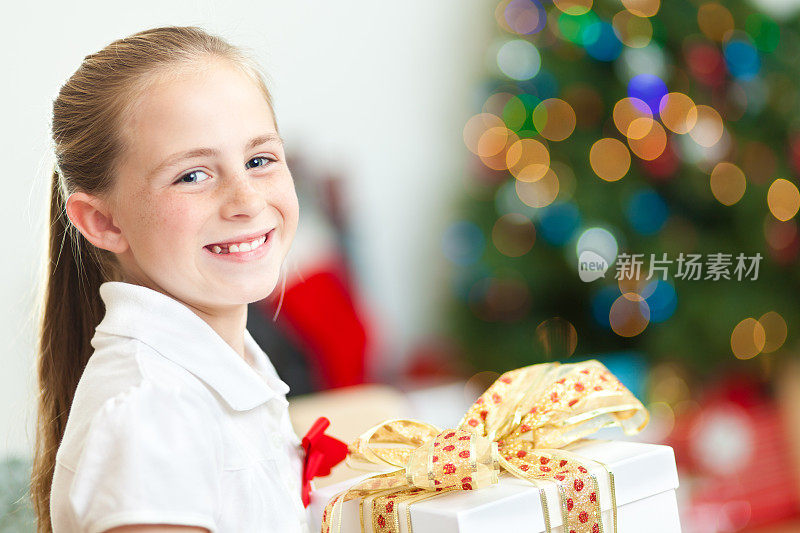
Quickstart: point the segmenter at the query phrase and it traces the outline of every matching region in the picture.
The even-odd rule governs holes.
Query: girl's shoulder
[[[52,515],[73,526],[70,531],[104,531],[118,525],[137,523],[181,523],[197,525],[215,531],[225,454],[219,422],[203,397],[191,388],[167,383],[142,376],[139,382],[105,399],[91,412],[76,411],[77,420],[85,421],[84,431],[68,430],[57,454],[51,494]]]
[[[55,459],[67,468],[76,468],[87,437],[91,433],[153,434],[149,429],[204,427],[211,433],[219,428],[222,412],[212,394],[193,376],[182,368],[161,357],[150,347],[134,338],[118,338],[113,340],[100,338],[78,383],[62,441]]]
[[[103,333],[97,331],[92,340],[92,345],[95,349],[86,366],[77,388],[89,388],[96,393],[97,387],[110,393],[123,391],[131,385],[137,385],[146,379],[165,388],[176,388],[185,389],[187,393],[196,393],[202,395],[209,392],[196,377],[182,366],[165,357],[150,345],[137,338]],[[212,401],[214,396],[206,394],[207,400]]]

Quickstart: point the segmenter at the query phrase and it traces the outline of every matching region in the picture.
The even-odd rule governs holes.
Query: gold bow
[[[323,512],[322,533],[329,533],[334,522],[336,533],[341,531],[341,505],[346,501],[361,497],[359,508],[362,533],[364,529],[364,506],[369,509],[374,533],[400,533],[398,503],[413,503],[455,490],[476,490],[497,482],[500,468],[538,487],[547,533],[551,533],[550,517],[542,481],[553,481],[557,484],[564,531],[570,533],[604,533],[597,479],[583,464],[580,457],[561,448],[604,427],[618,425],[629,435],[641,431],[649,421],[649,413],[642,404],[601,362],[593,360],[563,365],[557,362],[531,365],[504,373],[470,407],[456,428],[441,430],[429,423],[406,419],[387,420],[369,429],[349,445],[346,463],[352,467],[373,470],[395,465],[400,469],[369,477],[332,498]],[[616,532],[616,505],[612,472],[609,473],[613,514],[613,528]],[[408,533],[412,533],[409,511],[406,516]]]

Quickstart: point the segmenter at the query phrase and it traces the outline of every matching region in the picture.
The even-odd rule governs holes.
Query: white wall
[[[394,369],[414,340],[434,329],[441,268],[439,242],[449,200],[465,164],[460,131],[472,108],[473,92],[483,73],[483,58],[493,27],[493,2],[406,0],[402,2],[346,1],[329,2],[260,0],[256,2],[228,0],[216,2],[162,1],[123,2],[25,2],[4,8],[0,35],[3,64],[9,67],[0,88],[4,105],[2,138],[4,201],[0,222],[5,259],[0,266],[0,338],[4,339],[0,377],[0,453],[29,453],[35,414],[34,322],[27,316],[34,306],[34,281],[41,271],[47,225],[47,203],[50,174],[49,127],[51,104],[57,90],[85,56],[117,38],[152,26],[197,24],[254,50],[270,76],[281,130],[288,143],[301,145],[304,154],[343,168],[349,181],[359,256],[357,260],[363,290],[385,337],[387,366]]]

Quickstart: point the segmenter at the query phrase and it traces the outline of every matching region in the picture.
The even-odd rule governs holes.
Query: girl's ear
[[[70,221],[88,241],[97,247],[116,253],[122,253],[128,249],[128,244],[120,228],[115,225],[111,212],[106,203],[101,198],[82,192],[76,192],[71,194],[67,200],[65,210]]]

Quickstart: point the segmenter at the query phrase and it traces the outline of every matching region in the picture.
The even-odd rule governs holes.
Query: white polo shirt
[[[204,321],[185,305],[150,288],[123,282],[104,282],[98,290],[107,310],[91,342],[95,349],[78,384],[62,442],[57,452],[50,505],[54,533],[97,533],[123,524],[156,523],[200,526],[219,533],[264,532],[309,533],[310,516],[301,501],[302,446],[290,423],[286,393],[290,389],[246,329],[245,349],[255,362],[255,370]]]

